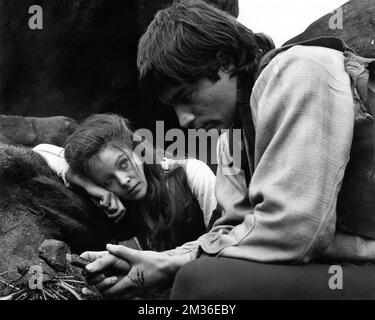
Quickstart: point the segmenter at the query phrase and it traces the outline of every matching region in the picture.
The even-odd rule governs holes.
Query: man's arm
[[[234,176],[226,175],[221,165],[218,170],[216,192],[218,203],[224,208],[224,217],[216,224],[212,232],[200,238],[201,248],[208,254],[247,259],[262,262],[280,262],[305,263],[322,253],[327,248],[335,233],[336,209],[337,197],[349,157],[353,131],[354,110],[349,78],[345,72],[341,53],[331,50],[316,48],[293,48],[279,56],[265,69],[255,85],[251,103],[256,132],[255,159],[255,171],[247,194],[241,191],[242,182]],[[222,146],[221,157],[228,153],[227,146]],[[229,224],[233,221],[243,221],[234,227]]]

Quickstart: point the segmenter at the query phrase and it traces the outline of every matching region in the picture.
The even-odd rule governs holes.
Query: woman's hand
[[[181,266],[190,261],[189,255],[179,256],[170,256],[164,252],[142,251],[136,250],[120,245],[107,245],[108,254],[100,256],[92,263],[86,266],[87,273],[95,275],[102,274],[108,275],[104,278],[101,275],[101,281],[92,282],[104,296],[111,297],[117,297],[125,299],[129,299],[155,288],[159,286],[166,286],[171,285],[176,273]],[[119,261],[129,264],[131,268],[118,268],[114,271],[110,271],[115,265],[119,265]],[[82,257],[87,258],[87,253],[83,253]]]
[[[85,189],[92,198],[93,202],[102,208],[103,208],[106,214],[109,219],[113,219],[116,223],[120,221],[126,213],[126,209],[117,195],[107,190],[96,185],[91,185]]]
[[[89,178],[75,173],[69,169],[66,175],[67,181],[76,185],[84,189],[91,196],[94,203],[99,206],[103,208],[108,218],[113,219],[116,223],[120,221],[123,217],[125,215],[126,209],[122,202],[116,194],[101,187],[96,184]]]

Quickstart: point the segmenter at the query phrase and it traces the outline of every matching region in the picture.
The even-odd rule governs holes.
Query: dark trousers
[[[342,264],[342,289],[334,289],[340,286],[340,275],[338,269],[332,265],[324,264],[290,265],[263,264],[242,260],[226,258],[203,257],[192,262],[183,267],[177,274],[171,293],[171,299],[183,300],[194,299],[200,300],[205,299],[245,300],[250,299],[375,299],[375,265],[371,264],[362,265]]]

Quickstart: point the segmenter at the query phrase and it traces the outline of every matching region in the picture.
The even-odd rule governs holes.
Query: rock
[[[21,145],[30,146],[34,144],[36,140],[36,133],[33,126],[32,122],[27,119],[27,118],[19,116],[0,116],[0,142],[6,144]]]
[[[54,117],[28,117],[32,124],[36,133],[36,139],[33,146],[43,143],[48,143],[53,144],[59,146],[63,146],[67,138],[74,132],[78,125],[78,124],[74,119],[63,116],[56,116]]]
[[[375,57],[375,0],[351,0],[340,7],[343,13],[343,29],[330,29],[330,20],[334,15],[334,13],[329,13],[312,23],[304,32],[288,41],[286,44],[297,42],[321,36],[333,36],[341,38],[347,42],[358,54],[367,57]]]
[[[102,211],[94,205],[89,197],[84,193],[74,189],[66,188],[40,155],[29,149],[3,145],[0,149],[0,250],[1,254],[0,265],[0,273],[9,270],[14,270],[21,265],[31,265],[40,263],[36,250],[45,239],[56,239],[66,242],[74,253],[80,253],[85,250],[103,250],[107,242],[116,237],[116,233],[112,231],[112,226]]]
[[[38,256],[42,259],[52,268],[57,271],[61,272],[65,271],[67,267],[67,263],[66,256],[70,251],[69,246],[64,242],[60,240],[52,239],[45,239],[38,249]]]
[[[50,143],[59,146],[63,145],[69,135],[73,133],[77,126],[77,122],[70,118],[62,116],[50,117],[28,117],[5,115],[0,115],[0,143],[33,147],[41,143]]]
[[[143,33],[157,11],[171,3],[171,1],[129,0],[125,1],[47,0],[37,1],[43,10],[43,30],[31,30],[28,26],[28,8],[36,3],[31,0],[16,1],[10,0],[1,0],[0,25],[2,32],[0,39],[0,114],[44,117],[58,115],[63,115],[79,120],[93,113],[114,112],[132,118],[135,128],[155,126],[155,119],[160,119],[163,111],[149,112],[152,103],[139,93],[137,81],[136,56],[138,39]],[[238,15],[238,0],[211,0],[217,5],[235,15]],[[177,119],[171,111],[169,114],[171,126],[178,126]]]

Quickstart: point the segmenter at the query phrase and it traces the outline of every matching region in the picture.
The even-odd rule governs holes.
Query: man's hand
[[[99,291],[104,291],[117,282],[127,274],[130,270],[130,266],[128,262],[112,255],[108,251],[94,252],[87,251],[82,254],[81,253],[81,257],[87,260],[93,262],[86,266],[84,275],[85,275],[87,284],[95,286]]]
[[[117,245],[107,245],[108,254],[98,254],[98,259],[86,266],[86,270],[95,277],[95,285],[104,296],[111,297],[119,297],[125,299],[129,299],[141,294],[147,290],[152,289],[160,285],[170,285],[179,267],[188,262],[188,257],[180,256],[174,256],[172,257],[167,254],[162,252],[144,251],[140,251]],[[97,276],[101,274],[107,274],[107,277],[101,281],[98,281]],[[116,269],[118,272],[116,279],[108,269]],[[121,267],[122,263],[128,263],[131,268]]]

